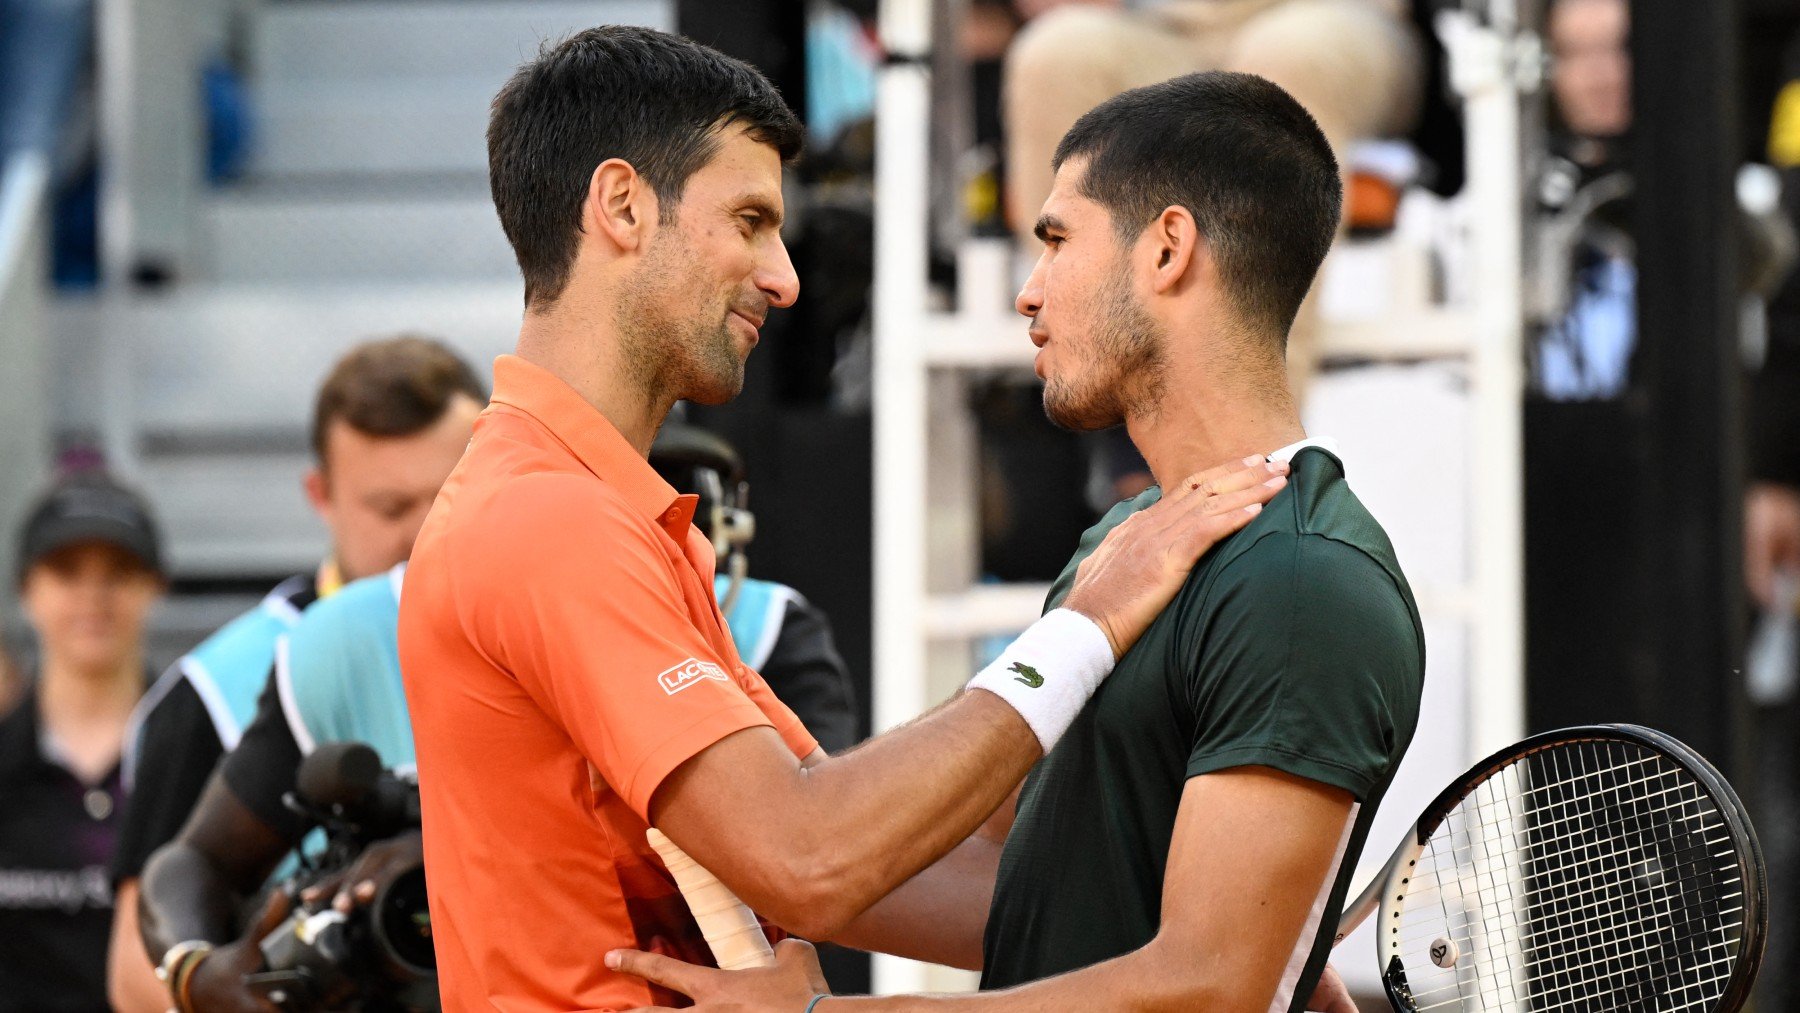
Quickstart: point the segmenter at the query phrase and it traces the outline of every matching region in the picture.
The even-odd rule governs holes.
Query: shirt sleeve
[[[1416,700],[1422,671],[1422,650],[1417,626],[1398,586],[1380,565],[1353,547],[1323,537],[1282,535],[1265,538],[1225,569],[1212,590],[1209,624],[1189,681],[1197,722],[1186,773],[1191,777],[1237,766],[1262,765],[1344,789],[1361,801],[1388,776],[1408,720],[1400,713],[1409,698]]]
[[[729,648],[712,597],[672,542],[598,483],[569,475],[534,475],[519,480],[486,506],[497,513],[492,523],[473,525],[485,535],[457,547],[470,576],[480,575],[480,587],[463,582],[457,593],[476,640],[566,732],[584,757],[639,816],[648,820],[650,799],[667,774],[725,736],[750,727],[771,725],[798,756],[817,746],[794,715]],[[719,638],[705,636],[700,624],[719,625]]]
[[[186,679],[177,673],[167,692],[145,715],[139,729],[134,762],[135,779],[124,808],[111,873],[114,883],[139,877],[151,854],[178,834],[194,808],[223,751],[218,734],[200,696]]]
[[[309,828],[308,821],[282,804],[283,795],[296,789],[301,752],[280,702],[275,680],[271,677],[259,699],[256,713],[237,745],[225,758],[220,769],[226,784],[251,813],[291,844],[297,844]]]
[[[859,740],[853,693],[845,663],[836,648],[826,615],[797,593],[785,602],[781,628],[761,674],[776,697],[794,711],[823,748],[834,753],[850,747]]]

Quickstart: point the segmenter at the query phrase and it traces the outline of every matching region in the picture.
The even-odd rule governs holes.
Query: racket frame
[[[1397,1011],[1414,1009],[1390,965],[1398,958],[1396,937],[1405,909],[1411,874],[1426,845],[1451,812],[1481,784],[1505,768],[1547,749],[1587,742],[1617,742],[1647,748],[1664,755],[1689,771],[1707,792],[1729,830],[1743,880],[1744,908],[1743,934],[1732,976],[1716,1008],[1716,1013],[1732,1013],[1746,1004],[1764,955],[1768,913],[1767,885],[1761,846],[1741,799],[1719,771],[1705,758],[1679,740],[1655,729],[1629,724],[1603,724],[1560,729],[1536,734],[1489,755],[1436,796],[1371,883],[1342,911],[1334,946],[1379,909],[1376,941],[1378,966],[1390,1002]]]

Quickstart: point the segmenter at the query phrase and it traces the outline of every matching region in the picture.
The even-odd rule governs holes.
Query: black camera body
[[[384,769],[375,751],[363,743],[341,742],[322,745],[302,761],[295,791],[283,800],[325,830],[328,844],[320,855],[302,859],[302,868],[278,887],[296,903],[292,914],[260,942],[267,970],[246,978],[251,988],[281,1010],[424,1011],[440,1008],[423,865],[392,871],[377,880],[375,899],[347,914],[335,910],[328,895],[309,908],[298,901],[302,891],[348,870],[368,846],[420,827],[418,787]]]

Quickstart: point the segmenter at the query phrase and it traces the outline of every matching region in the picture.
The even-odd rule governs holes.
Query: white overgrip
[[[734,970],[773,965],[774,956],[760,923],[753,912],[724,884],[657,829],[649,828],[647,840],[663,860],[689,907],[720,968]]]

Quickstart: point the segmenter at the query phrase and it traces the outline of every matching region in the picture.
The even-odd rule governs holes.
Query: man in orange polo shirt
[[[767,81],[750,68],[683,39],[647,30],[609,27],[580,33],[523,67],[496,97],[488,134],[494,203],[524,273],[526,310],[515,355],[497,360],[493,399],[418,538],[401,607],[400,652],[417,748],[434,932],[446,1009],[623,1009],[676,997],[603,965],[607,951],[627,946],[709,963],[705,942],[644,832],[655,824],[774,924],[816,939],[845,934],[859,944],[900,946],[863,912],[972,833],[1067,727],[1120,655],[1170,599],[1202,551],[1243,524],[1280,485],[1286,466],[1255,459],[1180,483],[1163,502],[1120,526],[1081,569],[1065,606],[1047,614],[953,700],[921,719],[832,759],[739,657],[713,597],[713,550],[691,523],[694,496],[677,496],[645,460],[655,432],[676,399],[718,404],[736,394],[765,313],[794,302],[799,284],[780,238],[782,161],[796,151],[800,126]]]

